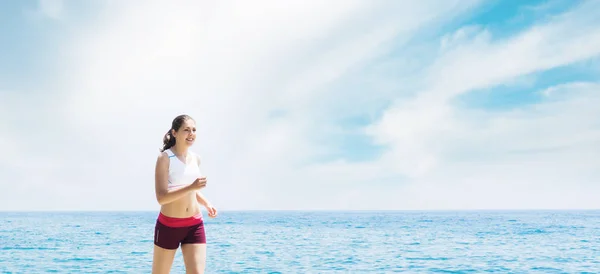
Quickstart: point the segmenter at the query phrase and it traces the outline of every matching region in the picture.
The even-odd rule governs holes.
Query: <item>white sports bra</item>
[[[169,162],[168,179],[168,189],[175,189],[179,188],[184,187],[191,184],[198,178],[202,176],[199,166],[198,158],[196,154],[188,150],[188,157],[187,163],[183,163],[170,149],[165,150],[165,151],[169,157],[170,163]]]

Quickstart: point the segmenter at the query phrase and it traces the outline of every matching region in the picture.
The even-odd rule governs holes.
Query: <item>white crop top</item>
[[[169,157],[170,163],[169,162],[168,179],[168,189],[174,189],[184,187],[191,184],[198,178],[202,176],[199,165],[198,157],[194,152],[188,151],[187,163],[183,163],[170,149],[165,150],[165,151]]]

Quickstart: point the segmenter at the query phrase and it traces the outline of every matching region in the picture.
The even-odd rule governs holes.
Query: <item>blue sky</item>
[[[381,209],[503,209],[600,208],[596,194],[600,192],[600,28],[600,4],[596,1],[324,1],[199,2],[195,1],[107,1],[89,2],[46,0],[0,3],[0,142],[5,151],[0,158],[0,182],[7,191],[0,192],[0,210],[158,210],[154,195],[154,166],[160,143],[173,117],[184,112],[196,118],[200,135],[193,149],[201,155],[210,186],[203,192],[222,210],[269,209],[332,210]]]

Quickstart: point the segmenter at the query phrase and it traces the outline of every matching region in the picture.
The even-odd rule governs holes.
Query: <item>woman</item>
[[[201,175],[200,168],[200,158],[188,149],[196,140],[196,129],[195,122],[189,115],[180,115],[173,120],[171,128],[165,135],[163,141],[163,147],[156,163],[155,178],[155,187],[156,197],[161,208],[155,227],[154,238],[154,249],[152,273],[169,273],[171,268],[176,251],[180,244],[187,273],[204,273],[206,259],[206,239],[203,220],[200,205],[204,206],[208,212],[209,217],[213,218],[217,216],[217,211],[199,191],[207,185],[206,177]]]

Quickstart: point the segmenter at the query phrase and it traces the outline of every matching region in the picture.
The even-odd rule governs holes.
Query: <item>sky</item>
[[[0,147],[0,211],[109,210],[159,210],[154,193],[154,170],[162,139],[175,115],[190,114],[198,125],[198,139],[191,149],[199,155],[208,183],[203,193],[218,210],[421,210],[600,209],[600,16],[600,1],[551,0],[547,1],[452,0],[388,1],[380,0],[282,1],[3,1],[0,5]]]

